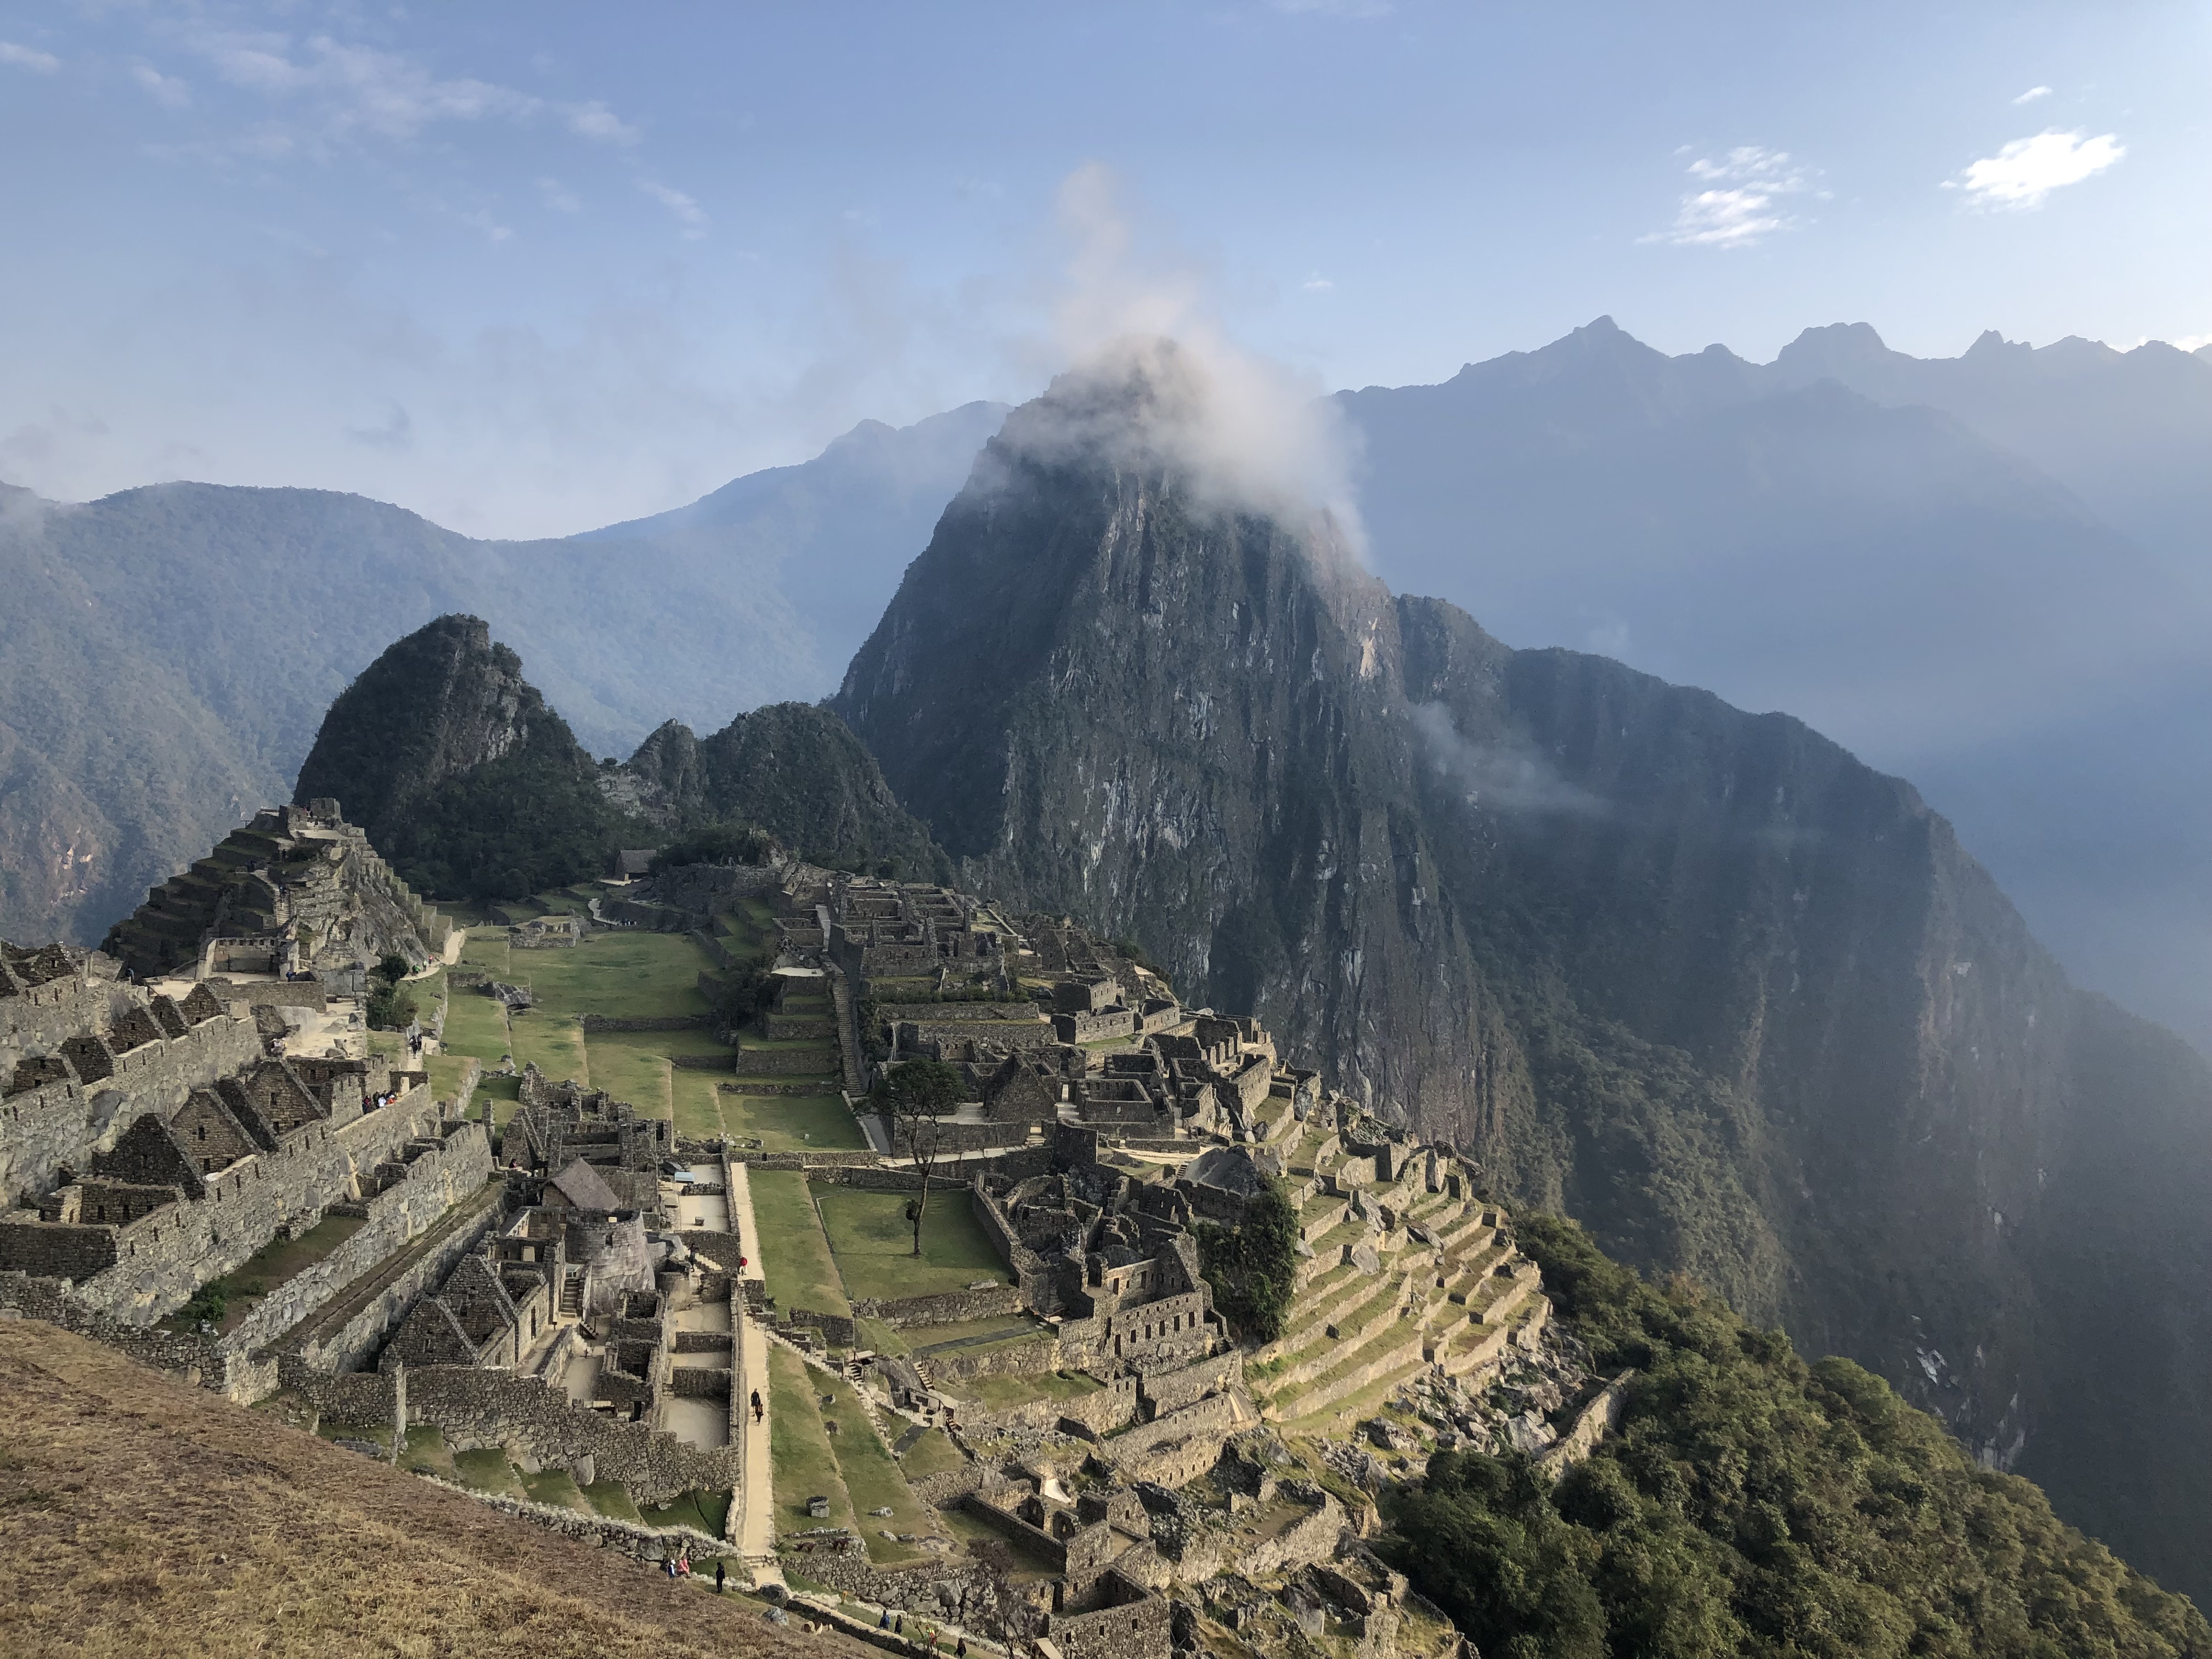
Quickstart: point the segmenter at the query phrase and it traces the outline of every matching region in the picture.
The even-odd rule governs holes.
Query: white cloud
[[[502,119],[523,124],[551,115],[578,137],[618,144],[634,143],[641,135],[601,101],[556,105],[507,86],[471,77],[441,77],[413,58],[319,35],[297,44],[283,33],[200,33],[189,42],[229,84],[289,105],[301,112],[296,125],[269,125],[234,147],[270,156],[372,138],[404,143],[439,123]]]
[[[2022,210],[2038,208],[2053,191],[2086,179],[2112,166],[2125,155],[2125,148],[2112,133],[2087,138],[2081,131],[2062,132],[2054,130],[2006,143],[1995,156],[1972,161],[1956,179],[1946,182],[1946,188],[1963,188],[1976,205]]]
[[[1029,405],[1006,428],[1009,444],[1053,457],[1098,447],[1133,465],[1172,464],[1208,504],[1273,513],[1316,524],[1313,548],[1325,560],[1358,557],[1364,547],[1352,486],[1357,446],[1340,408],[1311,380],[1229,341],[1207,301],[1200,271],[1186,255],[1157,245],[1125,200],[1119,178],[1102,164],[1088,163],[1068,176],[1059,189],[1059,209],[1072,256],[1054,300],[1053,356],[1069,367],[1048,404]]]
[[[1690,163],[1687,172],[1707,187],[1682,194],[1674,222],[1666,230],[1639,239],[1681,246],[1731,247],[1753,246],[1773,233],[1797,228],[1805,222],[1784,210],[1784,198],[1813,191],[1810,173],[1787,153],[1755,146],[1739,146],[1717,157],[1699,157]]]
[[[546,207],[557,211],[574,214],[580,211],[583,204],[580,198],[556,179],[546,177],[536,180]]]
[[[640,180],[640,188],[671,211],[684,228],[682,234],[685,240],[697,240],[704,235],[710,218],[695,198],[686,193],[653,180]]]
[[[641,135],[639,129],[623,122],[601,101],[595,100],[564,107],[564,115],[570,131],[580,136],[625,146],[636,143]]]
[[[2025,105],[2051,95],[2053,89],[2048,86],[2038,85],[2028,89],[2011,100],[2015,106]]]
[[[1310,275],[1301,284],[1302,290],[1309,294],[1325,295],[1333,292],[1334,285],[1333,281],[1316,272]]]
[[[2186,352],[2195,352],[2212,345],[2212,331],[2200,334],[2174,337],[2166,342],[2176,349]]]
[[[10,42],[0,40],[0,64],[9,64],[44,74],[53,74],[60,67],[60,60],[52,54]]]
[[[189,106],[191,100],[189,85],[182,78],[167,76],[147,65],[140,64],[133,67],[131,76],[158,103],[169,109],[181,109]]]

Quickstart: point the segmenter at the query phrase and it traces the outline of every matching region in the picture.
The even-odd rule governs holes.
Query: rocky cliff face
[[[925,828],[899,805],[873,757],[837,715],[812,705],[786,702],[738,715],[726,728],[702,740],[679,721],[669,720],[649,736],[609,786],[619,798],[635,798],[635,811],[671,832],[715,823],[744,823],[763,829],[796,853],[823,864],[862,864],[872,869],[889,862],[915,880],[943,873],[945,863]]]
[[[2175,1040],[2071,989],[2002,895],[1917,795],[1784,715],[1754,716],[1590,655],[1507,650],[1448,604],[1394,597],[1356,566],[1326,520],[1226,507],[1146,445],[1093,441],[1099,406],[1142,409],[1146,390],[1066,385],[1012,417],[939,525],[834,702],[976,887],[1139,937],[1176,975],[1224,1006],[1252,1007],[1373,1102],[1473,1151],[1511,1197],[1566,1207],[1639,1266],[1688,1268],[1816,1352],[1844,1352],[1878,1367],[1990,1462],[2038,1475],[2068,1513],[2169,1581],[2204,1591],[2212,1521],[2211,1406],[2203,1383],[2212,1338],[2202,1297],[2212,1231],[2186,1194],[2212,1175],[2212,1073]],[[2089,1359],[2125,1321],[2124,1366]]]

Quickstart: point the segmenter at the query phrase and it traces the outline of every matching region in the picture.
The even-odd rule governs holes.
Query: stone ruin
[[[137,978],[173,975],[202,979],[234,973],[288,980],[310,975],[337,995],[362,995],[368,971],[386,955],[398,955],[416,969],[439,957],[453,929],[449,920],[422,902],[369,846],[362,831],[342,820],[335,800],[264,809],[185,871],[150,890],[146,903],[112,929],[101,949]]]

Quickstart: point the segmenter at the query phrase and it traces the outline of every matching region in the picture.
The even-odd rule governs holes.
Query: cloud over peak
[[[2068,132],[2049,130],[2036,136],[2007,143],[1995,156],[1975,161],[1944,187],[1963,189],[1975,206],[2023,211],[2039,207],[2053,191],[2086,179],[2112,167],[2127,153],[2114,134],[2087,137],[2079,131]]]

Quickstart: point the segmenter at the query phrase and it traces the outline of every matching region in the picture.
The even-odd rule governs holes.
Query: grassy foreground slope
[[[1935,1418],[1906,1406],[1881,1379],[1845,1358],[1805,1362],[1780,1331],[1754,1328],[1686,1280],[1658,1289],[1605,1258],[1574,1223],[1529,1214],[1520,1234],[1561,1315],[1602,1371],[1636,1367],[1620,1431],[1553,1487],[1522,1458],[1439,1452],[1425,1480],[1385,1498],[1393,1532],[1386,1547],[1491,1659],[1719,1659],[1720,1656],[1848,1659],[1948,1656],[1954,1659],[2197,1659],[2212,1653],[2212,1628],[2185,1597],[2167,1592],[2056,1516],[2042,1492],[2025,1480],[1977,1468]]]
[[[0,1322],[0,1653],[125,1659],[125,1655],[405,1656],[414,1659],[513,1652],[540,1659],[704,1659],[739,1651],[775,1658],[848,1645],[837,1637],[797,1638],[762,1620],[758,1604],[670,1580],[630,1558],[567,1540],[152,1372],[106,1349],[34,1321]]]

